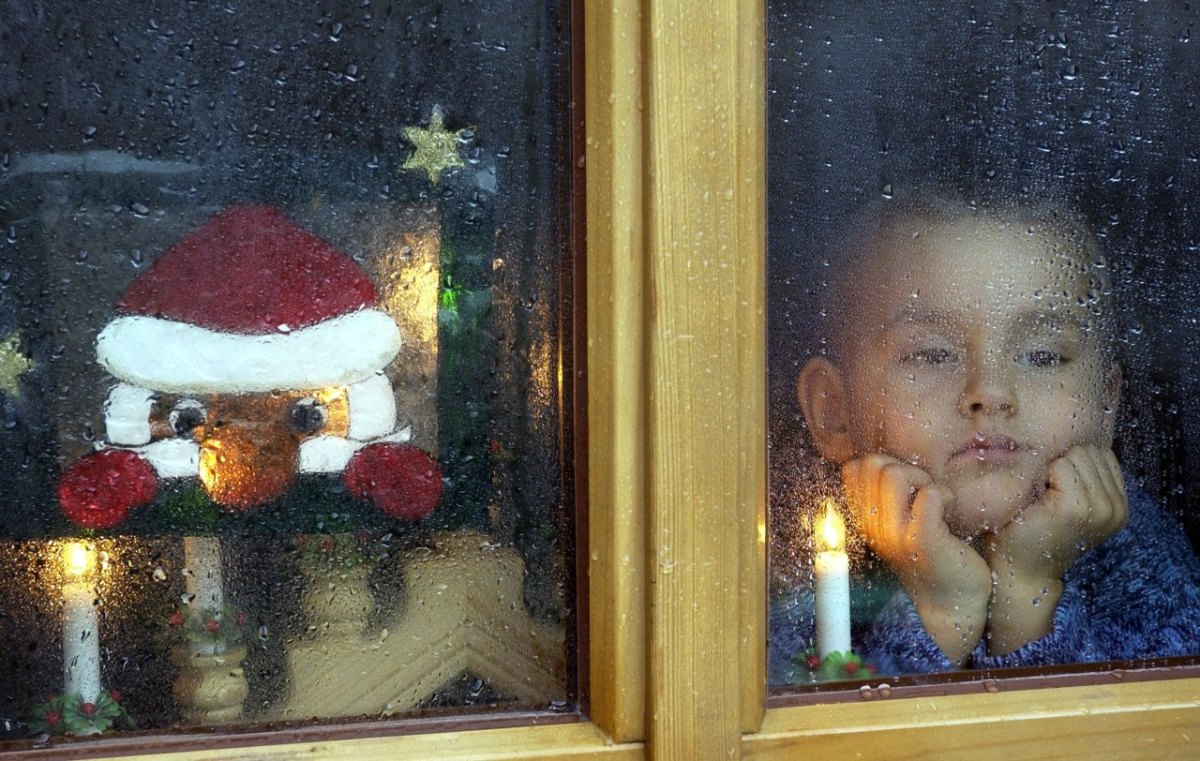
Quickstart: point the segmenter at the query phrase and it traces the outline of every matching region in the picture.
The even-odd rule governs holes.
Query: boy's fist
[[[987,544],[990,557],[1000,553],[1012,571],[1027,578],[1058,580],[1080,555],[1109,538],[1123,526],[1128,516],[1128,501],[1120,465],[1112,451],[1092,445],[1079,445],[1072,448],[1048,465],[1046,489],[1039,499],[1023,511]]]
[[[952,534],[944,519],[945,508],[954,502],[954,495],[917,467],[887,455],[871,454],[846,463],[841,471],[853,517],[865,541],[896,574],[914,602],[926,630],[951,660],[961,664],[984,631],[992,575],[984,559],[969,545]]]

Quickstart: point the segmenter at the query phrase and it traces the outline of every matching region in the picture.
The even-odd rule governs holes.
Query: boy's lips
[[[962,446],[953,452],[951,456],[952,460],[966,459],[983,462],[1003,462],[1015,457],[1022,448],[1018,443],[1009,437],[1002,434],[977,432]]]

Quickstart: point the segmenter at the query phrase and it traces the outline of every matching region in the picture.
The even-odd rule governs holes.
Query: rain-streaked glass
[[[0,741],[42,744],[62,736],[323,719],[574,708],[573,528],[568,400],[570,249],[567,10],[545,3],[356,3],[12,4],[0,14],[0,564]]]
[[[1180,5],[1005,2],[879,4],[770,2],[768,6],[770,493],[770,685],[778,688],[867,679],[867,685],[904,683],[925,674],[1081,663],[1083,668],[1200,654],[1200,572],[1193,547],[1200,538],[1200,493],[1188,476],[1200,460],[1200,419],[1190,401],[1200,383],[1195,307],[1200,291],[1193,265],[1200,233],[1198,158],[1196,11]],[[823,538],[825,504],[845,521],[844,533]]]

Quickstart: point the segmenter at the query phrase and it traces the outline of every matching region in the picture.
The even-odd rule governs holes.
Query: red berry
[[[387,443],[376,443],[363,448],[350,460],[343,474],[343,481],[351,494],[361,499],[372,499],[381,510],[392,517],[413,520],[423,518],[434,510],[441,496],[442,487],[441,472],[437,461],[426,452],[410,445]]]
[[[849,661],[844,663],[842,668],[846,674],[853,676],[858,670],[859,664],[853,661]]]
[[[220,622],[215,619],[209,619],[205,624],[205,628],[207,632],[211,634],[215,634],[219,633],[220,629]]]
[[[63,473],[58,486],[58,496],[62,510],[70,520],[85,528],[107,529],[121,522],[126,516],[130,508],[149,502],[154,498],[157,486],[156,474],[152,467],[133,452],[115,449],[107,449],[89,455],[75,462]]]
[[[184,622],[183,614],[177,610],[168,618],[168,623],[171,627],[176,628],[181,627]]]
[[[61,714],[56,711],[49,711],[46,716],[46,721],[48,725],[53,726],[57,724],[61,719]]]
[[[814,654],[806,656],[806,666],[811,670],[817,670],[821,664],[821,660],[819,656]]]
[[[122,692],[118,690],[112,690],[108,693],[111,700],[115,702],[120,702],[123,696]]]
[[[236,625],[240,627],[245,625],[247,618],[245,613],[240,611],[236,613],[234,621]]]
[[[90,702],[86,702],[80,705],[80,711],[84,716],[91,717],[95,715],[97,711],[97,708],[95,704]]]

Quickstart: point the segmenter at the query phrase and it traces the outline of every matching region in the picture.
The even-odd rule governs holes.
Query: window
[[[772,6],[769,187],[771,312],[772,685],[867,681],[966,669],[988,678],[1013,668],[1195,656],[1199,650],[1200,563],[1196,559],[1196,499],[1187,475],[1197,445],[1186,404],[1195,375],[1189,353],[1195,338],[1189,306],[1197,296],[1188,265],[1196,235],[1190,177],[1195,130],[1186,114],[1191,14],[1182,9],[996,3],[949,9],[937,3],[861,12],[847,4],[804,7]],[[824,503],[851,523],[845,539],[822,540]]]
[[[241,740],[254,757],[284,757],[301,748],[312,757],[464,758],[547,757],[643,758],[648,748],[685,757],[737,754],[765,758],[862,753],[882,758],[928,753],[973,755],[986,743],[1032,758],[1051,752],[1080,755],[1094,746],[1099,731],[1113,752],[1187,755],[1194,738],[1196,679],[1142,682],[1133,674],[1110,685],[945,696],[934,686],[919,700],[863,700],[835,705],[772,707],[765,712],[765,442],[763,269],[765,265],[764,158],[765,43],[762,5],[728,0],[704,4],[618,1],[585,16],[589,249],[588,276],[588,581],[590,617],[586,671],[590,674],[587,722],[398,736],[396,726],[370,727],[369,738],[331,740],[335,732],[258,734]],[[651,247],[646,230],[670,219],[687,220],[686,237],[710,237],[738,228],[738,243],[714,245],[725,257],[708,267],[716,279],[697,280],[682,258],[668,271],[670,236],[659,233]],[[683,511],[702,517],[696,530],[671,533],[670,549],[689,563],[648,563],[646,524],[663,522]],[[664,422],[661,411],[698,403],[675,392],[702,384],[703,408],[722,435],[699,435]],[[725,466],[736,453],[738,469],[690,488],[686,500],[647,499],[647,474],[655,470],[656,495],[669,494],[691,484],[691,474]],[[702,584],[679,584],[650,606],[648,586],[690,578],[698,569],[709,574]],[[731,189],[733,198],[690,218],[683,213],[706,197],[723,200]],[[651,689],[648,642],[651,625],[660,632]],[[654,342],[658,360],[648,370],[644,348]],[[674,454],[651,465],[650,448]],[[745,370],[714,372],[715,359]],[[721,115],[720,131],[699,128]],[[723,408],[729,398],[743,401],[737,409]],[[188,752],[196,758],[225,750]],[[205,747],[219,741],[206,732]]]
[[[81,9],[37,3],[14,10],[5,26],[2,229],[0,333],[2,619],[1,739],[19,747],[100,733],[161,731],[182,725],[241,730],[262,724],[476,713],[574,713],[578,704],[574,567],[572,274],[569,9],[552,5],[430,6],[361,3],[305,7],[255,4]]]

